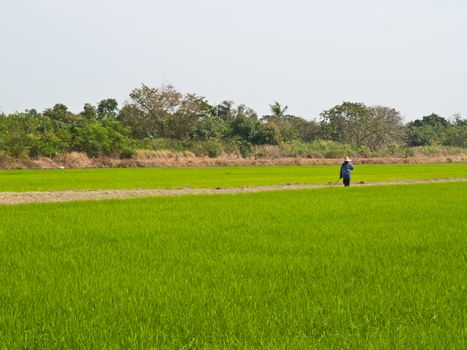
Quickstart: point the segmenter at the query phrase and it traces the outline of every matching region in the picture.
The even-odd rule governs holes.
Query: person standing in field
[[[345,187],[350,186],[351,175],[351,171],[354,169],[351,163],[351,159],[348,157],[347,156],[341,166],[340,171],[340,179],[343,179],[343,183]]]

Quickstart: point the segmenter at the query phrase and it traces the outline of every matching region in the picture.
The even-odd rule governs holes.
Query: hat
[[[345,159],[345,161],[349,162],[353,161],[347,156]]]

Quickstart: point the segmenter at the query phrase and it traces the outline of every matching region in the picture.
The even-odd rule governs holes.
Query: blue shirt
[[[346,180],[350,180],[351,176],[351,171],[354,169],[351,163],[350,163],[346,161],[341,165],[340,174],[340,178],[344,178]]]

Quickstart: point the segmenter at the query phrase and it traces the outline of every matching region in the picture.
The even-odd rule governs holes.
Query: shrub
[[[250,157],[251,153],[251,146],[250,144],[246,142],[242,142],[241,144],[240,142],[239,149],[240,153],[244,159]]]
[[[254,143],[260,145],[277,145],[280,141],[281,137],[281,133],[279,128],[276,124],[272,123],[267,123],[265,124],[261,124],[256,134],[254,139]]]
[[[130,147],[125,147],[127,148],[123,148],[120,153],[120,159],[129,159],[133,158],[136,154],[136,150]]]
[[[176,152],[182,152],[188,148],[183,144],[183,142],[182,141],[173,139],[165,138],[158,138],[154,139],[148,139],[147,144],[154,150],[160,151],[164,150]]]
[[[212,158],[219,156],[224,150],[224,148],[222,144],[217,140],[211,140],[207,141],[202,141],[194,143],[192,147],[192,151],[198,156],[206,156],[206,155]]]

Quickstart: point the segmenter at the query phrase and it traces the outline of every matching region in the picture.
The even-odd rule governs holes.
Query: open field
[[[94,190],[99,189],[178,188],[188,187],[203,188],[254,186],[263,186],[283,184],[323,184],[338,180],[339,166],[316,165],[314,166],[282,166],[236,167],[190,168],[110,169],[50,170],[14,170],[0,171],[0,191]],[[353,182],[365,181],[363,182],[417,179],[453,178],[467,177],[467,163],[458,163],[454,164],[409,164],[387,165],[356,165],[353,175]]]
[[[462,349],[467,347],[467,281],[466,277],[467,251],[467,183],[327,189],[232,195],[140,199],[136,200],[0,206],[0,349],[23,348],[138,348],[142,349],[205,348],[392,348],[445,348]],[[179,185],[175,176],[163,183],[140,175],[140,184]],[[191,185],[214,186],[213,177],[205,180],[199,174],[189,178]],[[453,168],[443,165],[433,177],[448,177],[446,173],[465,172],[465,167]],[[106,185],[78,172],[81,186]],[[310,182],[316,178],[303,171],[316,168],[291,168]],[[114,184],[129,183],[130,179],[116,175],[108,180]],[[43,176],[42,182],[32,181],[27,185],[37,188],[39,182],[53,187]],[[229,179],[231,185],[241,184],[242,174]],[[365,167],[366,177],[376,176],[376,169]],[[388,177],[410,176],[402,170],[399,175],[386,171]],[[329,168],[317,168],[323,171],[318,181],[323,181]],[[18,182],[11,181],[6,185],[21,190]],[[273,181],[258,175],[256,181]],[[67,187],[66,180],[54,185]]]

